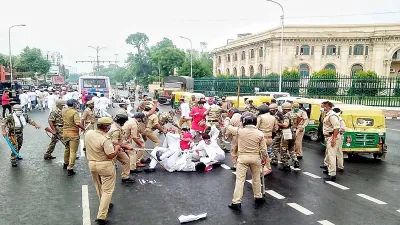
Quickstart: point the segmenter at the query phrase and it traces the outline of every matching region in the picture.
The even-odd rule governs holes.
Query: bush
[[[307,91],[307,95],[312,97],[319,96],[334,96],[337,94],[338,88],[338,81],[335,70],[328,70],[324,69],[317,72],[314,72],[311,77],[307,86],[308,86]]]
[[[366,96],[375,96],[378,94],[380,85],[380,80],[377,75],[374,71],[358,71],[353,78],[352,82],[352,86],[349,91],[351,95]]]

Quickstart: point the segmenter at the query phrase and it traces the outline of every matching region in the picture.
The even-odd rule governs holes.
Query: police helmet
[[[253,126],[257,125],[257,117],[256,117],[251,113],[249,113],[244,116],[242,116],[242,122],[243,126],[250,125],[255,125]]]
[[[241,112],[236,108],[232,108],[228,111],[232,112],[232,114],[239,113]]]
[[[288,102],[286,102],[282,104],[282,110],[291,110],[292,108],[292,104]]]
[[[137,118],[144,119],[146,117],[144,113],[138,112],[136,113],[135,113],[133,117],[137,119]]]
[[[118,123],[120,126],[123,126],[126,121],[128,121],[128,116],[124,114],[117,114],[114,119],[114,122]]]
[[[269,105],[269,109],[272,110],[277,110],[278,109],[278,105],[274,103],[273,103]]]
[[[70,107],[74,106],[77,102],[75,99],[70,99],[68,100],[67,101],[67,106]]]
[[[269,113],[270,110],[268,105],[262,105],[258,108],[259,110],[259,115],[260,115],[264,114]]]
[[[22,109],[21,105],[17,104],[12,107],[13,111],[21,111]]]

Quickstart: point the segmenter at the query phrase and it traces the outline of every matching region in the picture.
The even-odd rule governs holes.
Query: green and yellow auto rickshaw
[[[172,92],[171,95],[172,95],[171,98],[171,107],[176,110],[179,109],[180,105],[179,99],[183,96],[187,94],[190,94],[190,92]]]

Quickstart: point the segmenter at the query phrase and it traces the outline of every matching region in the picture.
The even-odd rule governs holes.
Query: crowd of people
[[[52,108],[49,117],[49,127],[45,130],[52,134],[51,142],[44,156],[45,161],[55,158],[52,154],[57,143],[61,142],[65,147],[63,168],[67,170],[68,177],[77,174],[74,170],[77,149],[79,145],[80,133],[84,135],[84,145],[91,174],[100,200],[100,204],[96,222],[100,224],[105,224],[116,180],[115,164],[119,161],[121,165],[121,178],[123,183],[134,183],[133,174],[144,172],[150,173],[156,171],[157,163],[162,168],[170,172],[179,171],[208,171],[220,166],[226,157],[226,153],[231,153],[233,165],[231,169],[236,171],[236,183],[232,202],[228,207],[240,211],[247,168],[251,170],[254,196],[256,205],[265,203],[261,190],[261,176],[266,176],[273,171],[271,166],[278,166],[279,170],[288,171],[300,167],[299,159],[303,158],[302,149],[302,140],[308,121],[307,114],[302,106],[296,103],[283,103],[280,111],[274,101],[255,107],[250,98],[246,102],[244,113],[235,108],[223,96],[218,102],[215,98],[197,99],[194,95],[188,104],[184,98],[180,99],[180,116],[178,124],[174,121],[175,112],[159,112],[158,101],[144,95],[135,112],[129,99],[123,99],[115,116],[111,116],[106,109],[112,105],[102,92],[98,98],[97,93],[79,93],[75,91],[59,94],[40,90],[34,93],[26,92],[20,95],[21,105],[13,105],[13,112],[4,119],[2,124],[3,136],[9,136],[16,151],[20,151],[23,141],[23,129],[26,124],[30,124],[38,129],[41,127],[25,113],[30,110],[41,110],[46,107]],[[336,158],[338,158],[339,171],[343,171],[343,156],[340,158],[340,144],[344,130],[338,109],[332,110],[333,104],[325,101],[322,106],[327,113],[323,121],[323,132],[327,141],[327,152],[323,167],[328,175],[327,179],[332,181],[336,180]],[[13,153],[11,159],[12,166],[17,166],[19,158]],[[162,144],[157,132],[166,135]],[[148,139],[153,143],[150,149],[145,148]],[[83,110],[81,118],[78,110]],[[230,150],[225,146],[230,143]]]

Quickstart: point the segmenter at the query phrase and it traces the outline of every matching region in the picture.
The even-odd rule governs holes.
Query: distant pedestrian
[[[2,109],[3,107],[2,117],[5,118],[5,114],[7,108],[10,115],[12,111],[11,108],[9,95],[9,91],[7,90],[5,90],[2,96]]]

